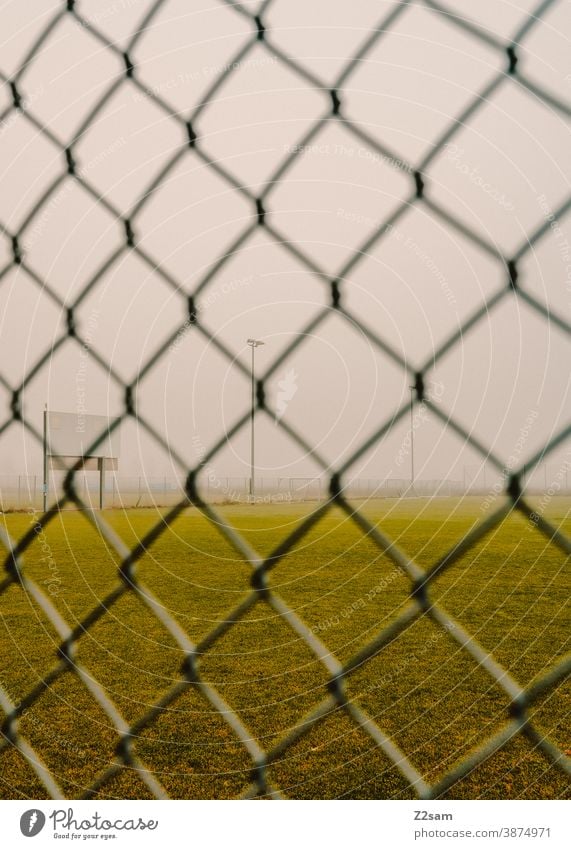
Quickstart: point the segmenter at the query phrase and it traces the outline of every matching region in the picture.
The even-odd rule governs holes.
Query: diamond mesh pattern
[[[82,3],[67,0],[40,30],[13,77],[0,76],[12,100],[0,116],[2,125],[17,116],[61,154],[61,171],[32,201],[17,230],[0,221],[0,231],[10,244],[11,256],[0,272],[0,282],[15,266],[61,310],[66,319],[59,336],[29,368],[20,385],[15,385],[0,371],[0,382],[12,403],[0,426],[0,436],[20,422],[31,438],[41,442],[41,435],[28,421],[22,401],[23,391],[48,365],[53,353],[64,346],[85,347],[124,394],[124,410],[111,425],[114,429],[130,418],[172,456],[174,450],[138,410],[138,389],[181,332],[190,331],[213,343],[234,368],[248,374],[233,352],[207,329],[196,306],[198,295],[212,286],[228,262],[263,228],[280,250],[293,256],[330,292],[330,304],[309,317],[303,332],[267,369],[257,384],[257,416],[276,417],[264,394],[265,383],[289,358],[308,333],[318,333],[333,314],[359,328],[373,346],[407,372],[416,389],[415,403],[425,406],[501,473],[505,462],[432,402],[425,389],[430,370],[474,328],[509,298],[525,302],[539,317],[571,336],[571,328],[565,317],[545,307],[519,280],[518,265],[549,232],[550,221],[539,219],[512,255],[504,256],[486,234],[462,224],[430,195],[430,170],[444,148],[501,90],[517,88],[532,100],[543,102],[565,119],[571,118],[571,106],[556,92],[546,90],[527,77],[518,60],[521,47],[557,0],[544,0],[522,24],[509,44],[454,14],[445,4],[425,0],[423,6],[445,23],[503,56],[505,67],[477,92],[418,163],[410,162],[346,114],[345,88],[361,62],[407,17],[411,3],[394,2],[329,85],[303,63],[279,49],[266,22],[268,10],[281,0],[266,0],[255,9],[226,1],[228,13],[243,17],[251,33],[212,80],[200,103],[188,115],[178,111],[163,94],[142,82],[137,69],[137,50],[167,0],[151,2],[123,50],[82,15]],[[571,541],[545,518],[533,514],[522,487],[525,475],[569,437],[570,425],[555,434],[525,466],[512,471],[506,485],[507,499],[426,570],[418,565],[346,498],[343,481],[360,458],[410,412],[405,402],[333,472],[311,443],[282,417],[278,426],[330,476],[330,496],[281,541],[269,557],[262,557],[201,494],[198,474],[249,421],[247,408],[220,440],[208,446],[196,467],[187,470],[186,495],[131,550],[100,514],[87,508],[76,490],[74,469],[67,476],[62,494],[38,522],[45,529],[68,503],[76,504],[120,559],[116,587],[71,630],[42,588],[27,575],[21,559],[38,534],[33,528],[16,541],[0,530],[7,550],[0,595],[15,587],[32,597],[56,630],[61,642],[51,670],[16,704],[0,686],[0,703],[5,714],[0,750],[15,746],[31,766],[51,797],[63,796],[56,779],[18,729],[18,719],[64,674],[76,675],[106,715],[119,738],[115,761],[97,776],[86,795],[95,794],[126,765],[135,770],[155,798],[167,797],[166,790],[133,750],[133,740],[191,687],[221,715],[252,760],[252,780],[244,796],[281,795],[267,780],[267,767],[337,707],[384,752],[420,798],[436,798],[517,735],[523,735],[558,769],[571,776],[571,760],[535,727],[528,714],[539,698],[552,691],[570,674],[571,655],[544,671],[532,686],[522,687],[431,594],[434,579],[457,562],[515,509],[534,522],[538,533],[569,556]],[[463,651],[493,679],[511,705],[500,729],[482,740],[472,752],[434,784],[429,784],[378,722],[345,695],[347,679],[422,616],[453,636]],[[443,226],[461,234],[502,268],[504,283],[464,320],[415,372],[376,328],[367,326],[344,305],[344,292],[360,262],[412,206],[420,208]],[[409,578],[408,606],[347,662],[342,663],[272,587],[271,576],[288,554],[335,505]],[[315,142],[333,121],[368,150],[391,161],[409,180],[409,192],[333,277],[269,219],[274,191],[287,179],[301,148]],[[265,750],[218,691],[201,678],[201,656],[263,600],[301,639],[326,670],[330,682],[307,715],[270,748]],[[209,153],[209,136],[201,133],[201,122],[238,66],[256,49],[264,51],[309,86],[328,95],[329,105],[280,162],[257,194],[230,171]],[[137,569],[138,562],[191,502],[251,567],[251,585],[242,601],[196,645],[146,585]],[[190,157],[210,170],[250,205],[251,217],[232,244],[204,274],[189,296],[184,285],[138,243],[138,219],[179,162]],[[104,687],[76,657],[81,637],[122,598],[130,594],[157,617],[186,656],[178,681],[132,724],[128,724]],[[127,385],[111,363],[92,346],[77,315],[83,300],[104,283],[105,275],[129,253],[134,254],[185,303],[188,317],[138,370],[137,381]],[[156,174],[149,165],[149,182],[125,214],[82,170],[77,148],[111,97],[124,88],[153,103],[180,132],[180,143]],[[92,204],[101,205],[123,227],[123,243],[106,257],[70,305],[65,303],[50,279],[27,264],[25,238],[59,189],[73,182]],[[117,61],[122,69],[98,95],[76,132],[67,135],[39,119],[26,96],[26,78],[44,47],[70,19]],[[571,209],[571,193],[553,214],[560,221]]]

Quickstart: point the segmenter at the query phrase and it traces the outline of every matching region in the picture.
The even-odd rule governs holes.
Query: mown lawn
[[[476,665],[452,637],[424,616],[347,679],[347,692],[401,748],[431,784],[503,725],[509,701],[494,679]],[[518,514],[514,514],[434,582],[431,593],[523,686],[569,650],[570,560]],[[345,514],[334,508],[270,574],[270,584],[341,661],[346,661],[405,608],[411,584]],[[270,747],[325,696],[328,673],[299,636],[262,600],[202,656],[201,676],[219,691],[264,749]],[[137,573],[194,641],[199,641],[249,593],[250,569],[215,529],[196,510],[188,509],[160,537],[138,564]],[[219,798],[239,795],[250,781],[251,760],[227,723],[192,686],[135,740],[135,751],[175,798]],[[183,655],[158,619],[130,592],[110,608],[78,641],[78,659],[104,688],[128,722],[136,721],[178,678]],[[291,798],[410,798],[414,795],[399,772],[342,710],[335,710],[285,752],[269,771],[272,782]],[[78,797],[112,759],[118,737],[107,716],[71,671],[49,688],[20,720],[20,732],[41,755],[68,797]],[[74,626],[118,584],[116,555],[80,513],[63,512],[36,539],[24,558],[25,571],[51,592],[60,614]],[[359,502],[359,508],[421,566],[428,567],[485,516],[477,499]],[[42,612],[18,585],[0,594],[0,682],[14,702],[21,698],[55,665],[58,639]],[[568,779],[519,736],[447,792],[450,798],[557,798],[570,796]],[[268,554],[314,505],[226,506],[219,510],[261,554]],[[542,698],[532,712],[534,723],[568,754],[571,748],[569,728],[570,689],[567,682]],[[47,794],[22,756],[12,748],[0,755],[0,796],[42,798]],[[130,547],[161,517],[155,510],[106,511],[105,518]],[[126,768],[100,792],[105,798],[150,796],[136,773]],[[571,501],[553,498],[544,514],[569,535],[571,531]],[[16,539],[36,521],[30,514],[4,514],[4,528]]]

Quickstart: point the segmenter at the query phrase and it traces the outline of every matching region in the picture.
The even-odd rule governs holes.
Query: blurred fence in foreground
[[[7,357],[0,363],[1,435],[23,429],[39,446],[43,439],[29,413],[29,387],[42,375],[46,380],[55,354],[73,349],[85,363],[87,357],[107,375],[110,395],[118,390],[125,400],[112,428],[132,420],[186,475],[185,493],[171,492],[176,505],[149,526],[141,539],[123,539],[112,526],[108,516],[89,510],[80,475],[72,475],[57,501],[14,539],[0,522],[3,576],[0,582],[0,611],[9,623],[25,616],[13,616],[18,603],[25,610],[27,623],[41,622],[47,652],[33,663],[21,651],[11,630],[2,649],[8,671],[15,668],[23,685],[14,693],[4,678],[0,682],[2,770],[9,770],[5,759],[23,759],[27,777],[41,781],[42,793],[55,799],[66,798],[60,783],[75,759],[66,751],[52,768],[44,760],[46,739],[33,746],[19,720],[32,708],[51,722],[45,697],[81,691],[92,707],[105,713],[94,734],[87,769],[67,792],[90,797],[124,791],[124,776],[135,777],[152,798],[168,798],[166,783],[172,764],[149,764],[137,745],[144,732],[152,727],[159,740],[161,719],[180,710],[180,726],[194,725],[181,700],[188,695],[223,724],[230,748],[247,758],[248,772],[239,795],[282,799],[304,780],[304,763],[295,755],[295,744],[318,728],[321,734],[333,713],[366,739],[367,757],[378,754],[397,772],[411,796],[439,799],[499,752],[509,775],[521,769],[521,746],[541,756],[541,770],[527,792],[551,792],[552,777],[571,778],[570,742],[552,738],[542,725],[540,710],[571,675],[571,653],[564,654],[566,643],[557,633],[552,638],[552,652],[534,672],[515,675],[504,665],[501,645],[486,648],[484,627],[477,626],[462,610],[455,616],[434,585],[470,552],[474,557],[477,547],[517,510],[546,547],[565,557],[571,555],[571,538],[543,513],[551,494],[536,513],[527,499],[529,474],[555,457],[571,436],[571,422],[555,425],[540,447],[512,465],[494,446],[480,441],[455,410],[447,411],[429,396],[434,371],[447,357],[462,357],[463,339],[478,328],[483,332],[493,314],[506,338],[520,334],[517,311],[507,305],[530,310],[534,320],[571,341],[571,324],[529,282],[531,260],[539,261],[547,236],[571,212],[571,195],[561,161],[561,187],[552,212],[543,203],[519,217],[514,247],[500,248],[493,236],[493,222],[477,219],[472,225],[456,217],[460,199],[441,201],[435,188],[441,179],[437,168],[450,146],[466,128],[478,133],[477,120],[490,103],[498,114],[519,114],[518,101],[531,110],[516,139],[548,136],[549,125],[539,123],[532,107],[540,105],[563,122],[567,132],[571,115],[569,87],[538,84],[527,70],[526,57],[541,49],[529,40],[532,34],[548,39],[554,25],[545,20],[557,0],[539,0],[533,11],[514,20],[508,35],[497,34],[433,0],[379,4],[379,17],[359,33],[358,28],[338,27],[340,33],[348,32],[343,60],[333,75],[313,72],[303,52],[283,50],[272,29],[273,13],[286,2],[264,0],[258,4],[224,1],[225,15],[239,15],[245,26],[243,38],[198,101],[181,108],[141,75],[141,46],[158,26],[168,0],[147,0],[120,45],[108,39],[100,18],[88,20],[75,0],[52,3],[53,11],[30,16],[36,28],[18,67],[7,73],[0,62],[0,123],[5,129],[17,120],[60,155],[55,174],[40,185],[27,178],[21,190],[26,216],[20,222],[0,220],[0,280],[18,271],[18,282],[40,287],[48,303],[60,311],[62,323],[47,330],[37,359],[25,358],[25,373],[13,377]],[[207,499],[214,495],[200,483],[203,469],[251,425],[250,398],[246,397],[231,426],[210,435],[193,469],[171,449],[164,427],[159,431],[144,414],[146,379],[187,332],[215,346],[233,374],[249,375],[226,335],[212,331],[198,308],[200,299],[212,295],[233,258],[243,257],[262,237],[279,251],[280,260],[259,261],[270,291],[281,258],[291,260],[326,289],[319,305],[305,304],[302,328],[257,379],[255,418],[268,417],[328,477],[327,495],[313,512],[284,530],[274,549],[254,547]],[[408,420],[412,406],[429,412],[441,428],[449,428],[498,476],[489,486],[502,498],[488,500],[489,512],[441,555],[431,554],[430,562],[413,560],[392,530],[372,523],[365,512],[346,498],[351,477],[386,434]],[[452,237],[467,240],[489,265],[475,304],[461,311],[444,335],[416,363],[390,340],[385,327],[365,323],[347,302],[359,265],[406,216],[416,213]],[[501,716],[482,708],[477,735],[465,739],[465,749],[441,761],[441,772],[426,769],[418,759],[418,740],[402,746],[383,710],[372,713],[348,685],[363,669],[379,682],[372,662],[382,654],[390,674],[400,674],[388,658],[395,642],[404,647],[415,622],[453,641],[455,653],[485,678],[502,699]],[[289,364],[302,339],[357,330],[376,353],[399,370],[401,381],[413,389],[410,401],[381,409],[369,438],[356,442],[343,460],[330,467],[310,434],[281,417],[265,389],[278,369]],[[285,562],[335,507],[406,582],[406,603],[366,631],[366,642],[349,656],[337,656],[329,637],[318,636],[305,619],[306,609],[287,600],[281,588]],[[361,118],[352,110],[356,78],[350,78],[366,62],[374,60],[373,49],[410,32],[408,21],[421,4],[428,20],[447,28],[447,41],[460,57],[464,49],[460,39],[489,50],[490,62],[470,87],[462,86],[462,100],[415,158],[390,147],[382,123],[394,122],[403,135],[397,111],[382,106]],[[306,191],[310,180],[293,182],[291,170],[301,152],[321,140],[333,125],[357,141],[371,158],[379,158],[404,174],[403,187],[386,210],[378,212],[363,240],[332,274],[309,252],[307,242],[316,239],[316,229],[297,239],[273,214],[281,206],[275,191],[289,181],[291,190],[315,205]],[[212,683],[208,673],[209,656],[251,616],[269,616],[308,655],[319,670],[320,685],[310,690],[302,713],[289,715],[276,739],[251,731],[238,695],[224,696],[223,682]],[[197,641],[163,595],[172,575],[155,592],[148,586],[144,559],[190,502],[249,569],[243,570],[242,592]],[[323,106],[291,133],[290,143],[268,174],[263,168],[252,183],[235,171],[237,155],[246,152],[235,132],[227,133],[229,155],[223,160],[215,148],[217,131],[208,130],[208,113],[229,94],[225,86],[251,57],[279,63],[282,72],[295,77],[296,90],[319,96]],[[224,187],[214,190],[221,213],[229,196],[248,205],[247,213],[230,245],[220,243],[220,252],[189,290],[187,266],[181,279],[165,270],[165,246],[153,256],[141,242],[144,218],[180,163],[205,170]],[[97,350],[85,310],[86,299],[100,295],[110,284],[110,276],[128,255],[177,295],[181,315],[149,358],[135,339],[137,374],[128,383],[117,350]],[[63,599],[48,595],[27,566],[27,557],[62,508],[81,508],[98,537],[117,558],[112,587],[72,617]],[[97,147],[97,120],[117,97],[138,97],[168,121],[159,143],[166,158],[149,157],[147,177],[131,203],[119,206],[81,158],[85,138]],[[112,223],[120,239],[110,253],[101,251],[100,265],[66,302],[61,297],[56,273],[47,263],[37,265],[26,253],[41,216],[69,184]],[[45,49],[57,50],[55,38],[63,28],[75,27],[75,37],[96,39],[101,57],[114,62],[116,70],[71,136],[57,111],[44,118],[34,99],[30,74],[41,70]],[[150,618],[181,656],[174,679],[166,664],[152,696],[130,691],[128,703],[117,695],[117,677],[92,671],[102,657],[96,626],[110,615],[118,640],[123,630],[121,603]],[[446,689],[441,694],[451,719],[465,680],[446,667]],[[273,766],[284,758],[297,765],[293,789],[274,785]],[[508,141],[504,149],[488,146],[499,176],[504,173],[511,152]],[[39,497],[37,480],[15,479],[16,497]],[[336,795],[334,762],[323,772],[322,795]],[[74,230],[73,209],[66,201],[60,243]],[[193,16],[178,27],[189,44],[197,32]],[[74,554],[90,563],[90,542],[76,541]],[[113,755],[106,756],[101,738],[105,729],[113,735]],[[480,569],[470,569],[474,596],[480,591]],[[545,589],[521,573],[533,597]],[[299,32],[313,3],[299,5]],[[261,106],[254,125],[261,130],[269,121]],[[443,80],[429,71],[425,77],[442,92]],[[134,132],[128,153],[135,153],[142,132]],[[421,708],[425,719],[433,717],[434,701]],[[226,677],[246,677],[242,669],[229,667]],[[252,653],[248,673],[261,679]],[[568,470],[552,486],[560,493]],[[156,495],[166,495],[166,484],[158,481]],[[345,4],[328,4],[327,17]],[[411,280],[414,291],[423,285],[422,277]],[[381,61],[374,76],[381,81],[384,74]],[[214,792],[224,795],[223,775]],[[433,759],[441,759],[441,745],[435,745]],[[235,761],[224,761],[224,777]],[[83,388],[81,367],[75,386]],[[227,20],[234,32],[239,19]],[[219,395],[211,389],[207,404]],[[315,40],[322,29],[312,25]],[[414,83],[420,101],[424,90]]]

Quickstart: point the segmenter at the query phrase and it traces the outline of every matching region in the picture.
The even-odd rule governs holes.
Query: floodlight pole
[[[46,402],[43,413],[43,512],[45,513],[47,510],[48,484],[48,446],[47,423],[48,410],[47,412],[47,403]]]
[[[254,477],[255,471],[255,407],[256,400],[255,383],[255,348],[266,343],[259,340],[248,338],[247,343],[251,348],[251,452],[251,466],[250,485],[249,490],[250,498],[253,503],[255,494],[255,481]]]
[[[410,391],[411,395],[410,408],[410,418],[411,440],[411,492],[414,488],[415,477],[414,460],[414,429],[413,412],[414,396],[415,386],[409,386]]]

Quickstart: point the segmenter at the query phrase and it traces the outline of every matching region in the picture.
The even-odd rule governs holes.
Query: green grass
[[[428,781],[434,782],[505,723],[508,699],[493,679],[475,664],[453,638],[424,617],[349,678],[346,691],[402,749]],[[569,650],[569,599],[571,583],[568,558],[519,515],[514,514],[434,582],[431,593],[524,686]],[[332,510],[271,573],[270,584],[342,661],[347,660],[404,609],[410,584],[339,510]],[[201,677],[216,687],[263,747],[268,749],[324,697],[328,673],[299,637],[262,600],[202,656]],[[250,569],[198,511],[187,510],[163,534],[136,566],[139,575],[195,642],[226,617],[249,590]],[[249,782],[251,761],[225,720],[191,687],[135,740],[135,751],[175,798],[223,798],[240,794]],[[106,690],[128,722],[134,722],[177,680],[183,656],[169,633],[131,593],[112,606],[78,641],[77,657]],[[270,780],[291,798],[410,798],[414,796],[399,772],[342,710],[335,710],[290,748],[270,769]],[[112,759],[118,738],[106,715],[71,671],[49,688],[20,719],[20,732],[42,756],[68,797],[78,797]],[[45,588],[52,587],[55,606],[70,625],[75,625],[117,584],[117,556],[80,513],[69,511],[53,520],[24,556],[25,571]],[[385,499],[361,505],[363,512],[424,568],[430,565],[485,516],[477,499],[394,502]],[[0,595],[0,682],[14,702],[31,689],[55,663],[58,637],[38,606],[17,585]],[[517,737],[448,791],[449,798],[568,798],[569,780],[523,737]],[[314,505],[244,506],[220,507],[224,515],[259,552],[267,555]],[[532,711],[534,725],[569,753],[569,686],[563,683],[539,701]],[[13,747],[0,754],[0,797],[42,797],[47,794],[28,764]],[[107,511],[104,517],[130,547],[160,518],[154,510]],[[135,772],[126,768],[102,789],[101,797],[145,798],[150,794]],[[544,514],[568,535],[571,531],[570,501],[553,498]],[[32,516],[17,513],[3,516],[5,528],[16,539],[32,526]]]

